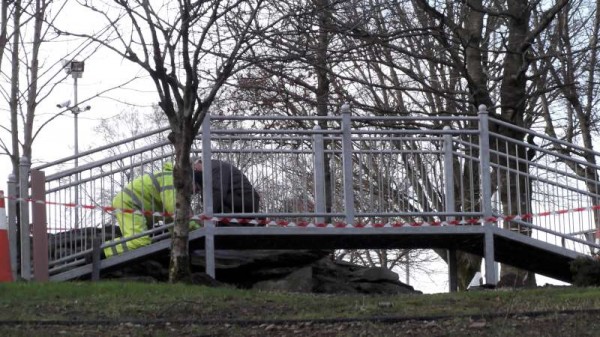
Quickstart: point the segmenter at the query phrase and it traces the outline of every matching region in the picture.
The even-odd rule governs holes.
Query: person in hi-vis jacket
[[[161,172],[149,173],[135,179],[113,198],[112,205],[116,210],[115,214],[123,238],[134,236],[152,228],[161,220],[165,223],[173,222],[172,218],[164,216],[165,213],[174,214],[175,208],[176,193],[173,183],[173,163],[166,163]],[[248,179],[240,170],[229,163],[217,160],[211,160],[213,207],[213,213],[258,213],[260,198]],[[109,257],[150,244],[152,240],[147,234],[106,248],[101,252],[101,258]],[[192,162],[194,186],[193,193],[202,193],[202,161],[197,158],[192,158]],[[190,221],[190,230],[200,228],[199,223],[195,221]],[[224,223],[218,223],[218,225],[229,225]]]
[[[113,198],[112,205],[115,209],[115,215],[123,238],[131,237],[153,228],[158,222],[169,223],[173,221],[172,217],[163,216],[167,213],[174,214],[175,208],[176,193],[173,182],[173,163],[164,163],[162,171],[144,174],[143,176],[136,178],[128,184]],[[106,248],[102,252],[101,257],[109,257],[150,244],[152,240],[147,234]],[[200,227],[196,221],[190,221],[190,229],[192,230]],[[200,192],[196,188],[195,193]]]

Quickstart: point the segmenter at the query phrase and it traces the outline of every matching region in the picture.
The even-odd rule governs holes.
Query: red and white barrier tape
[[[341,228],[351,227],[358,228],[411,227],[474,225],[481,224],[485,222],[492,222],[520,220],[526,221],[538,217],[542,217],[554,215],[561,215],[580,212],[600,210],[600,205],[594,205],[594,206],[536,213],[527,213],[519,215],[502,215],[497,217],[464,219],[458,220],[424,222],[400,222],[400,221],[384,223],[360,223],[348,224],[343,222],[329,223],[313,223],[306,221],[296,221],[257,219],[253,219],[222,217],[209,217],[203,214],[193,216],[189,219],[202,221],[209,220],[222,223],[235,223],[243,225],[293,227]],[[72,203],[64,203],[40,200],[35,200],[31,198],[20,198],[9,196],[4,196],[4,198],[20,202],[24,201],[37,204],[50,205],[101,211],[113,214],[118,212],[148,216],[160,216],[173,217],[174,214],[167,212],[146,211],[120,208],[109,206],[83,205]],[[595,235],[600,239],[600,230],[598,230]]]

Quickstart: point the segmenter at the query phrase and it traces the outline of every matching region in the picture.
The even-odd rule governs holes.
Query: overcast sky
[[[78,119],[79,150],[82,151],[94,145],[99,145],[92,136],[92,129],[104,118],[110,118],[129,108],[128,104],[148,107],[157,101],[157,95],[148,80],[139,80],[128,85],[128,89],[110,91],[99,97],[94,96],[138,76],[147,76],[139,68],[122,59],[112,52],[101,49],[91,54],[85,62],[85,70],[82,78],[78,79],[78,99],[82,106],[91,106],[91,110],[80,113]],[[33,144],[33,164],[55,160],[74,154],[74,118],[72,112],[67,112],[55,119],[43,128]],[[34,122],[34,133],[38,130],[41,123],[62,110],[55,106],[67,100],[74,104],[74,81],[70,76],[55,87],[52,92],[36,109],[36,118]],[[67,58],[80,48],[81,41],[73,38],[65,38],[63,42],[44,43],[40,52],[40,63],[44,72],[59,59]],[[69,28],[95,30],[105,23],[94,20],[94,16],[76,6],[75,2],[69,2],[61,14],[59,22],[65,22]],[[6,182],[12,169],[9,157],[3,154],[0,158],[0,189],[6,189]],[[8,109],[0,115],[0,125],[10,126]],[[0,137],[10,146],[7,137],[11,137],[8,133],[0,131]],[[10,63],[6,62],[2,67],[8,67]],[[60,6],[53,6],[54,12]]]
[[[127,89],[117,89],[104,94],[100,97],[94,97],[106,89],[115,87],[131,78],[145,74],[129,63],[108,52],[98,52],[85,61],[85,72],[77,83],[78,99],[82,108],[89,105],[92,109],[79,113],[78,118],[78,126],[79,152],[83,151],[93,146],[99,146],[98,140],[93,137],[93,129],[102,119],[114,117],[123,111],[129,110],[132,105],[137,107],[141,110],[150,108],[152,104],[158,101],[156,92],[150,83],[146,80],[139,80],[135,83],[129,84]],[[67,111],[44,127],[34,142],[33,147],[34,165],[42,162],[53,161],[74,154],[74,140],[75,136],[74,117],[73,113]],[[52,115],[59,113],[62,109],[57,108],[56,104],[70,100],[74,105],[74,78],[68,77],[37,109],[35,131],[39,128],[41,121]],[[12,168],[9,158],[5,155],[0,157],[0,188],[4,187]],[[3,125],[9,125],[9,116],[7,112],[1,116]],[[9,135],[2,133],[3,137]]]

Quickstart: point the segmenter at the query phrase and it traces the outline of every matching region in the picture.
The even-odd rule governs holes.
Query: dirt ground
[[[187,319],[183,321],[176,317],[145,321],[137,321],[116,323],[97,321],[76,322],[55,324],[49,322],[42,324],[11,324],[4,322],[0,328],[0,335],[5,336],[116,336],[179,336],[183,337],[252,336],[278,337],[291,336],[315,337],[354,336],[368,337],[401,336],[554,336],[574,337],[587,336],[600,336],[600,323],[598,319],[598,312],[567,312],[563,313],[551,313],[475,319],[467,317],[447,317],[439,319],[405,320],[400,317],[379,320],[314,321],[247,322],[235,321],[213,323],[207,322],[196,323]]]

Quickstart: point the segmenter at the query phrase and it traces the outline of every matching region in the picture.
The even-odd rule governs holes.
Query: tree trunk
[[[191,202],[191,197],[193,189],[192,166],[190,161],[191,147],[195,134],[193,127],[193,123],[187,121],[179,124],[178,130],[172,133],[171,141],[173,142],[175,149],[175,163],[173,173],[173,181],[176,192],[176,206],[175,223],[173,229],[170,260],[169,277],[169,282],[173,283],[178,282],[186,282],[190,280],[191,276],[189,252],[189,224],[192,213]],[[180,113],[179,116],[191,116],[191,114]]]
[[[316,55],[314,67],[317,79],[316,97],[317,107],[317,116],[327,116],[329,111],[330,87],[328,57],[329,43],[329,31],[328,27],[331,26],[331,14],[329,6],[329,0],[315,0],[315,4],[317,8],[319,29],[316,50]],[[331,178],[330,155],[325,153],[324,167],[325,201],[325,212],[331,212],[332,204],[332,189]],[[325,131],[328,127],[327,122],[320,120],[318,123],[320,128]],[[331,142],[327,141],[324,145],[326,149],[331,146]],[[325,223],[330,222],[331,218],[326,218]]]
[[[524,127],[524,120],[527,97],[526,87],[527,81],[526,72],[529,67],[529,45],[527,39],[529,33],[530,15],[529,2],[521,0],[507,0],[508,15],[508,36],[506,44],[507,51],[503,65],[504,74],[501,86],[501,117],[519,127]],[[529,169],[527,163],[514,160],[509,160],[502,163],[508,169],[500,173],[499,188],[501,195],[503,214],[519,214],[531,209],[531,195],[528,189],[529,184],[527,176]],[[501,266],[500,282],[502,286],[506,281],[511,286],[535,286],[535,275],[524,270],[503,264]],[[512,158],[516,157],[526,159],[526,149],[520,146],[511,146],[505,148],[504,143],[500,141],[498,151]],[[512,222],[504,222],[504,228],[531,236],[531,229]],[[505,130],[504,134],[516,140],[524,140],[524,133]]]

